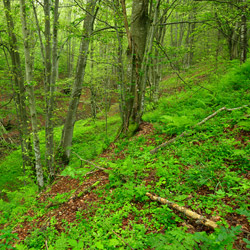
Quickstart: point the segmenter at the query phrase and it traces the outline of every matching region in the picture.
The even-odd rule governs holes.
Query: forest
[[[57,250],[105,249],[210,250],[250,249],[250,62],[249,56],[250,21],[250,0],[28,0],[1,0],[0,5],[0,121],[0,249],[34,249]]]

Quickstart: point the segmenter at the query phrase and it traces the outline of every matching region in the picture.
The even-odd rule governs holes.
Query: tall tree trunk
[[[155,35],[156,28],[156,24],[158,20],[158,17],[160,5],[161,0],[157,0],[156,4],[155,2],[155,7],[153,21],[151,25],[147,34],[142,63],[141,64],[140,74],[138,80],[139,78],[139,85],[138,83],[139,89],[138,104],[138,108],[136,114],[135,122],[139,124],[141,122],[142,116],[144,112],[145,106],[145,96],[147,83],[148,75],[149,63],[150,57],[149,57],[152,50],[153,42]]]
[[[117,56],[118,54],[117,61],[118,86],[119,96],[119,106],[122,123],[123,124],[125,124],[126,104],[125,100],[126,98],[125,80],[124,73],[123,49],[123,44],[122,42],[123,38],[123,34],[122,30],[118,28],[118,27],[122,25],[122,11],[120,11],[119,4],[119,0],[117,0],[113,2],[113,7],[115,15],[115,21],[114,19],[117,42]],[[121,3],[123,4],[124,12],[125,10],[126,11],[125,4],[122,0]],[[126,12],[124,14],[125,24],[127,20],[126,18],[127,18]],[[130,34],[127,25],[127,28],[128,36],[129,38]],[[120,133],[120,131],[119,130],[118,133],[118,137]]]
[[[244,5],[242,6],[241,23],[241,35],[240,33],[241,41],[241,52],[240,59],[241,63],[244,63],[246,61],[247,57],[248,42],[247,35],[247,25],[246,10],[247,6],[246,4],[246,0],[242,0],[242,2]]]
[[[93,31],[93,26],[95,18],[94,13],[96,2],[96,0],[88,0],[86,10],[86,16],[84,20],[83,28],[83,32],[81,42],[76,73],[75,79],[71,95],[70,100],[69,106],[66,119],[62,133],[61,141],[60,145],[61,153],[61,157],[64,162],[67,163],[69,162],[70,153],[72,144],[74,125],[76,121],[76,115],[82,90],[85,71],[87,60],[90,38]]]
[[[131,34],[133,45],[135,51],[135,55],[132,60],[132,72],[135,72],[133,82],[131,83],[135,85],[134,89],[133,87],[134,92],[130,94],[134,95],[132,114],[132,120],[134,123],[139,124],[141,115],[139,113],[141,112],[140,108],[142,99],[141,98],[143,94],[142,91],[143,91],[141,79],[141,75],[145,73],[142,68],[143,67],[142,62],[144,58],[144,54],[146,46],[148,31],[149,25],[148,10],[148,6],[149,0],[134,0],[133,2],[132,9]]]
[[[42,167],[41,161],[40,144],[38,134],[37,118],[35,104],[34,91],[33,87],[32,74],[32,65],[31,50],[29,42],[30,40],[29,28],[27,24],[27,17],[25,0],[20,0],[21,18],[22,22],[23,40],[24,45],[25,65],[26,79],[28,96],[29,102],[29,106],[31,117],[32,128],[33,134],[33,139],[34,147],[36,162],[36,172],[38,185],[40,189],[44,186],[43,170]]]
[[[126,87],[125,112],[121,131],[125,134],[129,134],[134,132],[139,126],[137,114],[139,107],[139,98],[141,94],[140,89],[140,79],[142,60],[143,60],[147,37],[149,23],[148,12],[148,0],[134,0],[132,5],[131,28],[129,31],[126,11],[125,0],[121,0],[124,18],[124,23],[126,30],[128,41],[128,59],[129,63],[127,73],[127,80],[128,82]]]
[[[57,75],[57,63],[58,59],[57,52],[57,45],[58,41],[57,37],[58,29],[58,21],[59,15],[58,10],[59,4],[59,0],[55,0],[54,5],[53,35],[52,40],[53,45],[51,47],[51,28],[50,15],[51,7],[50,0],[44,0],[45,27],[45,34],[44,32],[45,38],[45,82],[46,104],[46,161],[46,165],[49,170],[49,179],[53,179],[54,173],[54,129],[53,119],[54,105],[54,98],[55,86]]]
[[[10,51],[9,49],[12,64],[11,69],[14,81],[15,100],[17,108],[17,116],[19,121],[20,127],[19,131],[20,137],[20,141],[22,150],[23,168],[25,169],[26,166],[32,166],[32,161],[30,157],[32,149],[30,143],[28,125],[28,116],[27,116],[25,100],[26,99],[24,81],[23,75],[21,67],[21,63],[18,45],[17,44],[17,40],[16,36],[14,32],[14,24],[13,19],[11,13],[11,7],[10,0],[3,0],[5,14],[7,23],[7,28],[9,37]]]
[[[91,80],[89,84],[90,84],[91,102],[91,111],[92,117],[95,121],[97,113],[96,102],[96,97],[97,93],[94,79],[94,69],[93,52],[93,42],[91,43],[90,56],[91,61],[90,64],[90,72]]]

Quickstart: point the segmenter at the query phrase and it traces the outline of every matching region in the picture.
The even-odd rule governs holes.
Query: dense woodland
[[[112,0],[72,0],[67,1],[51,0],[3,0],[0,4],[1,13],[0,20],[0,173],[0,249],[219,249],[250,249],[250,243],[250,157],[250,62],[248,58],[250,30],[250,0]]]

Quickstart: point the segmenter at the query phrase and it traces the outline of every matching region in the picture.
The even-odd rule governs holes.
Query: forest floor
[[[237,73],[236,80],[228,83],[226,78],[221,84],[205,84],[210,90],[217,91],[215,95],[197,85],[190,90],[177,84],[174,78],[168,78],[162,84],[162,98],[158,106],[149,110],[143,117],[144,121],[134,136],[113,142],[118,125],[116,117],[110,117],[106,127],[105,121],[94,122],[88,121],[79,121],[76,125],[73,143],[71,163],[56,178],[53,184],[37,195],[35,187],[27,187],[12,193],[7,193],[9,202],[0,201],[1,224],[0,247],[4,249],[61,249],[180,249],[250,249],[250,158],[250,110],[248,106],[250,102],[250,92],[245,83],[236,88],[234,84],[238,84],[241,72],[247,78],[243,68],[231,74],[230,79]],[[182,207],[183,211],[190,210],[204,216],[202,220],[195,219],[169,206],[148,198],[147,193],[166,199]],[[173,139],[173,141],[155,153],[151,152],[158,146]],[[214,222],[218,225],[214,228],[203,224],[206,218]],[[115,115],[117,108],[114,104],[110,112]],[[200,125],[195,125],[212,115],[213,116]],[[225,105],[228,109],[239,107],[235,110],[221,110]],[[185,131],[185,136],[179,136]],[[203,74],[196,74],[198,78]]]
[[[40,194],[37,200],[37,204],[47,204],[46,208],[53,208],[48,210],[41,216],[35,216],[36,212],[31,208],[23,217],[35,219],[31,220],[24,219],[11,233],[18,233],[19,243],[26,239],[25,238],[31,234],[32,230],[38,229],[42,232],[47,230],[51,225],[52,217],[54,221],[53,227],[60,233],[66,232],[65,223],[77,223],[78,219],[77,213],[81,211],[81,218],[88,219],[95,216],[96,211],[102,204],[105,205],[104,199],[105,193],[105,186],[110,185],[110,183],[108,171],[112,171],[111,168],[107,168],[107,171],[98,169],[90,172],[84,176],[84,178],[77,179],[66,176],[58,176],[53,184]],[[245,215],[232,212],[227,214],[223,219],[225,224],[230,228],[241,226],[242,231],[238,234],[234,244],[234,249],[247,249],[246,244],[242,239],[249,238],[250,230],[249,218]],[[151,222],[153,215],[148,212],[143,219],[136,220],[135,216],[132,212],[122,219],[121,230],[130,227],[132,223],[141,224],[146,228],[145,234],[155,233],[164,235],[168,229],[163,225],[158,229],[149,226],[145,221]],[[177,222],[178,227],[186,228],[186,233],[204,232],[211,234],[214,230],[197,222],[196,220],[189,218],[177,211],[173,212],[184,220]],[[152,146],[154,147],[158,146],[155,140],[155,130],[152,124],[144,122],[140,127],[139,132],[130,140],[136,140],[141,136],[146,137],[146,147]],[[106,158],[108,162],[113,159],[118,160],[122,160],[129,156],[125,149],[119,152],[115,152],[116,146],[112,143],[109,148],[96,158]],[[155,189],[159,182],[160,177],[156,175],[156,171],[151,170],[147,177],[140,180],[150,189]],[[196,210],[191,208],[195,205],[195,199],[193,204],[189,204],[186,208],[190,208],[191,210],[203,215],[215,222],[221,221],[221,216],[211,216],[211,214],[216,214],[216,203],[212,212],[208,214],[196,206]],[[250,144],[250,132],[247,133],[242,131],[237,136],[236,140],[245,145]],[[207,186],[203,185],[196,192],[197,196],[205,197],[214,193],[212,189]],[[223,197],[222,201],[234,210],[240,207],[235,199],[228,197]],[[132,200],[132,204],[140,211],[143,211],[146,202],[149,206],[154,201],[140,201]],[[67,198],[65,202],[63,198],[59,203],[51,201],[60,194],[67,196],[71,193],[71,198]],[[241,177],[250,181],[250,170],[247,170]],[[160,135],[165,140],[170,138],[166,135]],[[110,188],[107,193],[112,193],[114,188]],[[141,151],[145,150],[144,145],[141,145]],[[98,185],[93,188],[91,187],[98,182]],[[102,196],[98,195],[101,190]],[[185,166],[186,170],[189,166]]]

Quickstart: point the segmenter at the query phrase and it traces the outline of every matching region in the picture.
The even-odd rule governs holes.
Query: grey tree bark
[[[244,63],[246,61],[247,57],[248,44],[247,31],[247,26],[246,9],[247,7],[246,0],[242,0],[243,5],[241,9],[242,13],[241,16],[241,35],[240,33],[241,39],[240,38],[241,42],[241,52],[240,59],[241,63]]]
[[[51,23],[50,19],[51,9],[51,5],[50,0],[44,0],[45,29],[44,35],[45,37],[45,86],[46,108],[46,122],[45,126],[46,136],[46,165],[49,170],[49,180],[53,179],[55,173],[54,166],[54,126],[53,122],[54,102],[54,98],[55,86],[57,75],[58,57],[57,53],[58,35],[58,24],[59,14],[58,10],[59,6],[59,0],[54,1],[53,11],[53,15],[52,40],[51,37]]]
[[[159,0],[154,3],[152,2],[154,9],[154,16],[151,24],[150,25],[149,13],[149,0],[134,0],[132,5],[131,28],[129,31],[125,5],[125,1],[121,0],[124,18],[124,23],[126,30],[128,41],[128,59],[129,63],[127,73],[127,82],[125,96],[125,105],[123,119],[123,123],[121,131],[125,134],[130,136],[132,134],[137,130],[141,121],[145,106],[145,96],[148,77],[148,73],[149,55],[152,50],[153,41],[155,34],[160,2]]]
[[[13,77],[14,82],[15,100],[17,108],[17,115],[19,122],[19,128],[20,140],[22,152],[23,165],[24,171],[26,166],[32,166],[32,161],[30,156],[31,154],[32,148],[30,143],[28,127],[28,116],[27,116],[25,100],[26,99],[24,82],[23,73],[21,67],[21,62],[18,45],[17,44],[17,38],[14,32],[14,22],[11,13],[11,7],[10,0],[3,0],[4,8],[5,15],[7,23],[7,28],[10,48],[9,51],[11,59],[11,69]]]
[[[161,0],[157,0],[155,4],[153,20],[152,24],[151,24],[147,35],[143,58],[141,68],[141,73],[139,79],[139,93],[140,93],[139,97],[138,110],[136,116],[136,122],[139,123],[141,122],[142,116],[144,112],[145,106],[145,96],[147,83],[148,77],[148,73],[150,57],[150,53],[151,53],[156,30],[156,25],[158,20],[160,4]]]
[[[27,22],[27,14],[26,10],[27,6],[26,5],[25,0],[20,0],[20,10],[22,23],[23,41],[24,45],[25,65],[25,76],[27,92],[28,92],[29,106],[30,111],[32,128],[33,136],[34,149],[36,162],[36,168],[37,182],[40,189],[44,186],[43,170],[41,162],[40,142],[39,140],[38,131],[37,118],[35,101],[33,84],[32,77],[32,62],[31,53],[32,53],[29,42],[31,38],[30,35],[30,31]]]
[[[94,20],[95,20],[94,12],[96,4],[96,0],[88,0],[86,8],[86,15],[84,21],[83,28],[83,32],[81,42],[80,49],[77,66],[76,74],[71,95],[70,100],[69,106],[66,119],[63,130],[60,144],[61,156],[62,160],[68,164],[70,155],[73,135],[74,125],[76,121],[76,115],[79,102],[83,86],[83,82],[87,60],[90,40],[93,29]]]
[[[91,78],[90,87],[91,98],[90,96],[91,102],[91,111],[92,117],[95,121],[97,113],[97,108],[96,101],[97,91],[95,86],[95,82],[93,81],[94,77],[94,69],[93,54],[93,50],[94,50],[93,46],[93,42],[91,43],[90,56],[91,61],[90,64],[91,73],[90,71]]]

